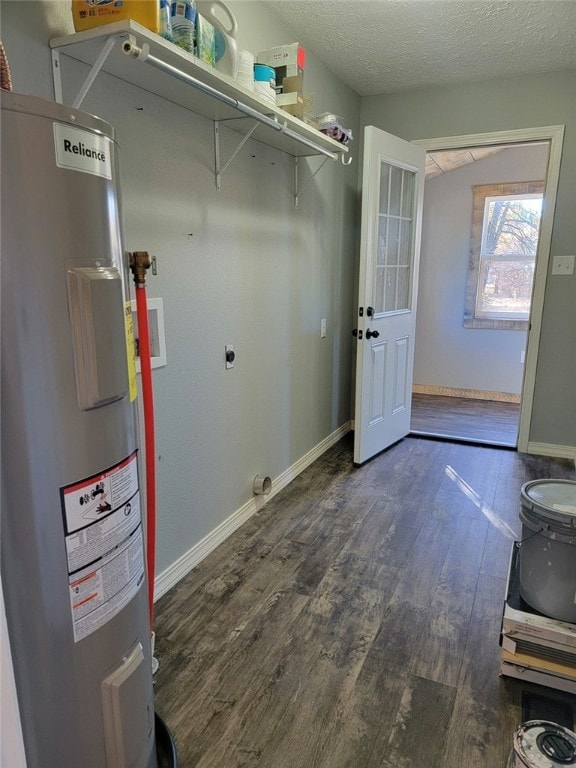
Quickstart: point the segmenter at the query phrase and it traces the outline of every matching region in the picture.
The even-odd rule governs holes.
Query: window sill
[[[480,329],[507,330],[518,331],[529,331],[529,320],[517,320],[497,318],[484,318],[464,317],[463,324],[463,328]]]

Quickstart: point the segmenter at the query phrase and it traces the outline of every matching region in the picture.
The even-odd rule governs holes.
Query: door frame
[[[529,440],[540,339],[545,292],[550,254],[550,248],[561,160],[564,131],[564,125],[549,126],[446,137],[430,139],[413,140],[412,142],[424,148],[427,152],[489,145],[512,144],[535,141],[549,141],[550,145],[544,195],[545,204],[540,227],[540,235],[535,270],[522,388],[517,451],[528,453]]]

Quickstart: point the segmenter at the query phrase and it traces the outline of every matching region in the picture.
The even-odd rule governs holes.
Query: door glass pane
[[[381,163],[380,172],[380,212],[378,218],[378,231],[375,264],[374,283],[375,287],[374,306],[377,314],[406,310],[410,310],[412,267],[412,246],[413,208],[416,173],[385,163]]]
[[[403,170],[392,165],[390,172],[390,197],[389,214],[399,216],[401,212],[402,190],[402,184]]]
[[[374,306],[376,313],[382,313],[384,309],[385,282],[386,270],[385,266],[381,266],[376,268],[376,292]]]
[[[410,171],[405,170],[403,173],[403,185],[402,208],[402,216],[406,218],[412,218],[413,201],[415,178],[415,173]]]
[[[399,239],[400,235],[400,220],[397,218],[390,218],[388,224],[388,240],[387,257],[386,261],[387,265],[394,265],[398,264]]]
[[[400,224],[399,245],[398,264],[402,266],[409,266],[410,260],[411,229],[412,224],[410,220],[401,220]]]
[[[380,181],[379,204],[379,213],[388,214],[389,184],[390,170],[391,167],[388,163],[382,162],[380,168]]]
[[[383,312],[395,311],[396,307],[396,298],[397,276],[397,268],[393,267],[388,267],[386,270],[386,274],[384,298],[384,303]]]
[[[376,258],[376,265],[386,265],[387,227],[388,221],[387,217],[380,216],[378,226],[378,242]]]
[[[397,271],[398,275],[397,282],[397,293],[396,308],[397,310],[408,309],[410,308],[409,300],[410,298],[409,294],[410,288],[410,267],[398,267]]]

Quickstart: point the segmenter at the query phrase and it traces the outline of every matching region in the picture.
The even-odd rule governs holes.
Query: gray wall
[[[158,537],[157,574],[164,570],[252,498],[252,478],[259,472],[275,478],[350,419],[351,329],[356,235],[357,167],[330,161],[301,194],[299,211],[294,211],[292,157],[250,139],[225,175],[221,192],[216,192],[213,174],[213,127],[210,121],[115,78],[100,75],[82,108],[114,123],[119,135],[126,245],[129,250],[146,249],[157,256],[159,275],[150,279],[149,295],[164,298],[168,366],[154,371],[158,464]],[[71,31],[70,3],[5,2],[1,2],[2,37],[10,61],[15,91],[53,98],[48,38]],[[314,107],[339,113],[357,134],[360,99],[309,55],[305,86],[318,94]],[[294,39],[259,2],[234,2],[242,47],[260,49]],[[238,357],[233,371],[224,370],[224,345],[233,343]],[[237,136],[223,128],[223,155],[226,159],[237,144]],[[68,59],[66,73],[76,81],[86,68]],[[319,157],[302,162],[302,177],[320,163]],[[320,318],[327,318],[328,338],[320,339]]]
[[[574,190],[576,186],[576,71],[569,70],[545,74],[478,82],[389,95],[362,98],[361,124],[371,124],[407,139],[422,139],[562,124],[566,127],[550,255],[574,254],[576,242],[576,219],[574,215]],[[574,396],[576,377],[576,274],[571,277],[554,277],[549,274],[546,289],[539,360],[535,386],[533,416],[530,428],[530,441],[557,445],[574,446],[576,442],[576,400]]]
[[[414,369],[414,384],[494,391],[520,394],[522,383],[523,367],[520,354],[526,347],[526,331],[463,328],[463,321],[471,237],[472,189],[473,185],[545,179],[548,147],[543,145],[505,149],[498,154],[427,180],[425,184]]]

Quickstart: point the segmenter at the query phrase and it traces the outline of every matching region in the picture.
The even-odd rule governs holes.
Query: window
[[[474,195],[471,246],[464,327],[527,330],[540,224],[544,181],[476,186],[472,190]]]

